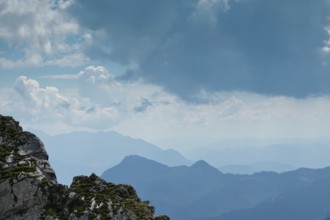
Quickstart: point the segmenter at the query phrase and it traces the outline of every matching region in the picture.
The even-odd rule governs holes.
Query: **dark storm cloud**
[[[123,63],[127,63],[131,61],[141,62],[148,57],[148,53],[156,48],[161,42],[167,33],[175,24],[180,13],[184,11],[186,6],[181,6],[182,10],[176,6],[185,5],[189,5],[194,6],[193,1],[178,2],[174,0],[162,1],[153,1],[147,0],[131,1],[125,0],[121,1],[113,0],[97,0],[93,1],[85,0],[81,0],[72,8],[72,12],[79,20],[83,26],[93,30],[98,30],[102,32],[97,40],[88,51],[91,55],[100,59],[111,59]]]
[[[138,1],[120,0],[98,0],[94,1],[82,0],[71,10],[82,26],[102,33],[87,50],[88,55],[95,59],[106,59],[126,64],[134,62],[139,65],[133,74],[152,82],[162,85],[167,89],[185,98],[190,97],[201,89],[212,91],[235,90],[249,91],[272,95],[284,95],[300,97],[316,94],[330,93],[330,79],[329,75],[330,70],[325,57],[322,57],[321,49],[330,36],[325,30],[329,9],[327,1],[297,0],[251,0],[229,1],[230,8],[226,7],[225,1],[169,0],[165,1],[155,0],[142,0]]]

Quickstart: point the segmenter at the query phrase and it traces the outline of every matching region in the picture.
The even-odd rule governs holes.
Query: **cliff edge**
[[[106,182],[94,174],[90,176],[82,176],[74,177],[73,181],[70,187],[62,185],[57,182],[55,173],[48,161],[48,155],[41,140],[32,133],[23,131],[19,123],[12,118],[0,115],[0,220],[6,219],[15,220],[31,220],[40,219],[51,220],[60,219],[85,220],[89,219],[140,220],[144,219],[157,220],[165,220],[170,219],[166,216],[155,216],[153,207],[147,202],[141,201],[137,195],[135,190],[132,186],[120,184],[118,185]]]

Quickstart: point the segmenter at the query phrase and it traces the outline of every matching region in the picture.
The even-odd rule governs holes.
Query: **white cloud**
[[[225,11],[230,9],[229,0],[199,0],[197,6],[199,9],[204,10],[210,10],[215,7],[219,7],[223,10]]]
[[[0,0],[1,9],[0,10],[0,39],[8,48],[4,57],[0,59],[0,67],[5,68],[19,68],[35,66],[48,65],[77,66],[87,59],[80,51],[81,46],[86,39],[79,37],[82,35],[80,27],[73,17],[68,14],[66,10],[73,4],[72,0],[63,0],[59,1],[53,0]],[[9,56],[10,51],[14,51],[14,56]]]
[[[112,78],[112,75],[109,73],[108,72],[106,68],[102,66],[88,66],[82,71],[78,74],[78,79],[80,79],[82,80],[93,84],[103,82],[110,82]]]
[[[40,78],[53,79],[69,80],[73,80],[78,79],[78,78],[77,74],[58,74],[54,75],[45,75],[40,77]]]
[[[106,106],[100,106],[95,101],[88,98],[62,93],[57,87],[42,87],[38,81],[29,78],[25,76],[19,76],[13,88],[2,89],[0,94],[2,98],[0,102],[0,112],[3,114],[7,114],[12,115],[22,122],[26,127],[32,127],[43,130],[49,133],[58,133],[67,132],[75,130],[100,130],[107,129],[115,124],[118,117],[118,111],[115,106],[108,105]]]
[[[321,50],[325,53],[328,54],[330,53],[330,39],[328,39],[328,40],[324,42],[324,45]],[[328,34],[330,37],[330,26],[327,26],[325,29],[325,30]]]
[[[141,114],[137,115],[133,118],[124,119],[116,128],[121,132],[129,134],[138,137],[143,137],[156,143],[160,143],[167,139],[185,139],[184,142],[187,146],[192,145],[197,142],[202,138],[212,140],[218,140],[230,138],[282,139],[285,138],[309,138],[328,137],[327,131],[330,118],[327,113],[330,109],[330,97],[317,97],[299,100],[285,97],[270,97],[257,95],[249,93],[238,94],[230,93],[220,99],[215,103],[193,104],[186,104],[179,100],[175,99],[165,104],[161,102],[153,105],[146,114]],[[218,97],[223,94],[217,94]]]
[[[49,87],[41,88],[36,80],[30,79],[24,76],[20,76],[22,77],[17,78],[14,89],[19,94],[22,99],[22,104],[24,104],[24,109],[29,115],[34,117],[35,119],[40,118],[44,118],[42,119],[49,118],[56,119],[60,118],[70,109],[72,104],[74,104],[75,99],[70,99],[61,95],[56,87]]]
[[[205,25],[215,26],[217,23],[218,16],[217,16],[219,12],[225,12],[230,9],[229,0],[199,0],[197,3],[195,11],[192,15],[192,21],[195,22],[200,23],[203,25],[207,24]]]
[[[55,87],[42,87],[38,81],[22,76],[18,78],[13,89],[1,89],[0,112],[4,114],[9,114],[14,116],[26,126],[42,129],[47,132],[58,133],[76,130],[116,130],[124,134],[145,139],[162,146],[165,140],[183,139],[183,148],[198,142],[202,138],[206,139],[217,140],[229,138],[250,138],[265,139],[288,138],[307,138],[328,137],[328,133],[330,121],[330,97],[312,97],[304,99],[299,99],[277,96],[271,97],[248,93],[239,92],[215,93],[201,92],[197,99],[203,102],[195,103],[187,103],[176,96],[168,93],[158,86],[147,84],[141,81],[119,84],[104,67],[90,66],[75,76],[79,83],[79,92],[65,94]]]

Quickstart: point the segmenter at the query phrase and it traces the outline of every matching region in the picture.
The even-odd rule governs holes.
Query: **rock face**
[[[17,122],[13,118],[0,115],[0,219],[25,220],[46,219],[44,220],[65,219],[79,220],[96,219],[113,219],[118,220],[149,219],[168,220],[167,216],[154,217],[154,208],[147,202],[141,201],[137,195],[134,188],[129,185],[107,183],[96,175],[75,177],[70,187],[65,186],[57,183],[55,173],[48,161],[48,155],[41,141],[33,134],[28,132],[24,132]]]

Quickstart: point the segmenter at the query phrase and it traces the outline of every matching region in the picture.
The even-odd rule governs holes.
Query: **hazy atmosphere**
[[[144,179],[137,175],[135,179],[120,179],[117,175],[127,172],[136,174],[140,171],[126,171],[130,164],[140,163],[149,173],[166,174],[160,178],[153,178],[147,183],[157,185],[174,173],[175,182],[180,182],[175,174],[191,169],[188,174],[199,176],[198,169],[207,169],[201,178],[222,178],[210,165],[225,173],[248,174],[263,171],[291,171],[301,167],[312,168],[322,168],[330,166],[330,51],[330,0],[324,0],[86,0],[0,0],[0,114],[12,116],[19,121],[23,128],[37,134],[44,143],[54,169],[61,172],[58,176],[58,181],[69,185],[74,175],[95,173],[112,181],[133,181],[144,199],[150,196],[161,196],[158,191],[143,191]],[[227,199],[228,206],[216,207],[207,214],[210,219],[239,219],[251,212],[237,212],[227,216],[227,212],[253,207],[254,211],[267,207],[269,203],[262,203],[273,196],[294,188],[292,183],[271,193],[253,199],[245,205],[244,194],[228,195],[242,197],[234,208]],[[198,201],[192,205],[193,197],[181,203],[190,205],[177,212],[174,201],[159,202],[151,199],[165,213],[173,213],[174,219],[205,219],[197,213],[187,216],[184,210],[196,210],[194,205],[199,204],[201,198],[212,193],[227,193],[208,184],[205,194],[195,195]],[[227,181],[238,187],[253,186],[257,188],[261,182],[246,183],[244,178],[236,176]],[[327,217],[328,212],[322,216],[308,218],[319,220]],[[274,204],[287,204],[277,199]],[[265,182],[272,186],[270,179],[265,178]],[[180,165],[186,165],[180,170],[174,170]]]

